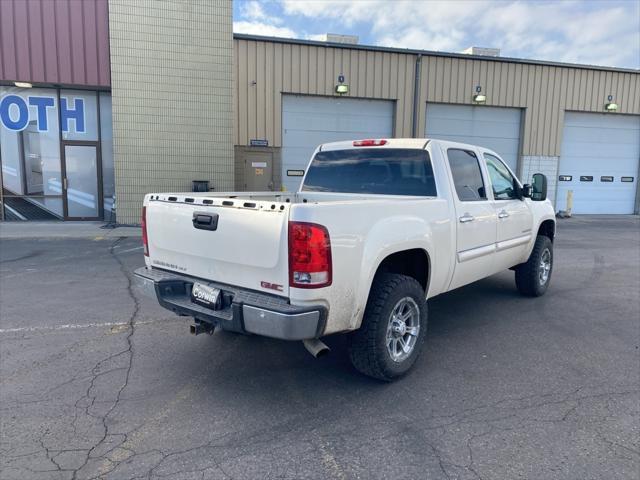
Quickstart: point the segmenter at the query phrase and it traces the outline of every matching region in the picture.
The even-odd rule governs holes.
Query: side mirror
[[[521,189],[521,197],[524,198],[531,198],[532,194],[532,185],[530,184],[524,184]]]
[[[540,173],[535,173],[532,178],[532,188],[531,199],[534,201],[543,201],[547,199],[547,179],[545,175]]]

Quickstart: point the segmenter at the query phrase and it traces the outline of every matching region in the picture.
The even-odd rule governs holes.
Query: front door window
[[[517,193],[516,189],[517,183],[515,179],[503,162],[496,157],[485,153],[484,157],[486,161],[488,171],[492,185],[494,200],[512,200],[517,198]]]

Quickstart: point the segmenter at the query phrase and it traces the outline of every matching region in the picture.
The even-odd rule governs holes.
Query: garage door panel
[[[600,129],[635,130],[640,129],[640,117],[636,116],[616,114],[591,114],[575,112],[567,112],[565,116],[565,127],[591,127],[596,129]]]
[[[437,104],[427,103],[425,136],[429,138],[448,140],[478,145],[493,150],[499,154],[512,169],[516,172],[520,141],[520,123],[521,113],[519,109],[445,104]]]
[[[389,138],[393,136],[393,125],[394,105],[392,101],[321,97],[293,95],[283,95],[283,135],[282,156],[283,184],[288,191],[297,190],[301,177],[287,177],[287,170],[298,170],[305,169],[312,153],[318,145],[327,142],[364,138]]]
[[[378,116],[354,115],[329,114],[325,113],[308,113],[296,112],[291,114],[287,112],[286,120],[282,123],[285,130],[309,130],[324,131],[328,129],[334,131],[340,131],[346,129],[350,131],[382,131],[387,132],[388,124],[388,118]]]
[[[473,135],[480,137],[507,139],[518,144],[519,132],[519,125],[507,124],[503,122],[480,121],[474,123]]]
[[[444,104],[428,103],[429,115],[433,118],[457,120],[467,120],[471,121],[473,117],[473,106],[457,105]]]
[[[493,107],[480,106],[476,107],[469,107],[474,109],[474,116],[477,120],[484,121],[498,121],[510,125],[519,124],[521,113],[519,109]]]
[[[308,153],[308,148],[304,147],[295,147],[289,149],[286,168],[289,169],[305,169],[310,157]]]
[[[563,155],[562,158],[566,162],[560,167],[564,171],[571,171],[576,172],[588,169],[600,171],[611,171],[613,170],[635,175],[637,166],[637,160],[628,156],[624,157],[620,155],[616,156],[603,152],[603,155],[591,155],[598,152],[593,152],[588,156],[581,156],[579,150],[574,148],[570,155]]]
[[[606,138],[602,140],[594,142],[593,141],[567,140],[566,150],[562,150],[562,154],[566,153],[567,156],[576,156],[583,157],[586,151],[592,156],[617,158],[629,158],[629,150],[633,150],[634,145],[629,143],[619,143],[612,140],[611,142]]]
[[[566,198],[569,190],[573,191],[573,214],[633,214],[637,187],[638,161],[640,154],[640,117],[624,115],[566,112],[565,117],[559,171],[559,176],[572,176],[572,181],[559,181],[556,207],[561,210],[566,209]],[[592,182],[580,182],[580,175],[594,177]],[[613,182],[601,182],[602,176],[613,176]],[[633,177],[633,182],[622,182],[621,177]]]
[[[635,188],[628,189],[624,188],[615,188],[611,189],[600,186],[595,186],[590,189],[578,188],[574,184],[573,189],[574,193],[573,198],[574,205],[572,213],[579,214],[630,214],[628,204],[623,198],[629,193],[629,189],[634,192]],[[562,199],[564,204],[567,201]],[[559,200],[562,198],[559,194]],[[563,205],[560,209],[564,209]]]
[[[470,120],[461,120],[445,118],[440,118],[438,119],[430,119],[433,123],[431,127],[429,127],[427,136],[433,137],[436,135],[444,136],[451,135],[453,131],[458,136],[473,136],[473,122]]]
[[[567,142],[582,142],[600,145],[604,144],[608,145],[612,143],[618,144],[631,145],[636,144],[638,140],[637,135],[637,131],[631,130],[601,129],[599,130],[591,127],[587,128],[572,127],[565,130],[566,138]]]
[[[375,100],[344,98],[321,97],[300,95],[289,95],[285,94],[283,97],[283,111],[290,113],[297,113],[313,114],[324,113],[330,111],[338,115],[346,115],[385,116],[388,110],[393,108],[392,102]],[[357,110],[354,111],[354,103],[357,103]],[[381,104],[386,106],[381,108]]]

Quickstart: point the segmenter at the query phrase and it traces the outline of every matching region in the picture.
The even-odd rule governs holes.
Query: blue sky
[[[318,39],[321,34],[334,33],[358,35],[361,44],[455,52],[459,52],[470,46],[499,47],[503,56],[640,69],[640,0],[564,0],[560,1],[548,0],[527,1],[507,0],[234,0],[234,32],[293,38]]]

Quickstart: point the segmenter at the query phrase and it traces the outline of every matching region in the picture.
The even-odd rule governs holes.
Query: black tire
[[[517,288],[522,295],[533,297],[539,297],[545,293],[550,282],[553,269],[553,245],[550,239],[546,236],[538,235],[532,252],[527,262],[519,265],[515,269],[515,279]],[[543,275],[541,274],[543,257],[548,250],[550,264],[546,280],[542,279]]]
[[[348,345],[350,360],[356,369],[367,376],[386,381],[390,381],[403,375],[408,372],[415,362],[419,355],[426,335],[428,315],[424,289],[415,279],[404,275],[383,273],[377,275],[372,286],[360,329],[349,334]],[[415,304],[418,310],[414,316],[419,319],[419,328],[412,349],[406,358],[399,360],[394,360],[388,346],[387,331],[393,310],[398,306],[403,302],[411,307]],[[415,303],[409,302],[408,297]],[[407,333],[408,338],[413,337]]]

